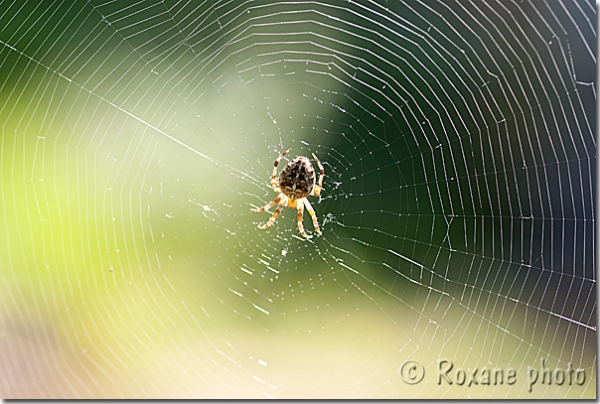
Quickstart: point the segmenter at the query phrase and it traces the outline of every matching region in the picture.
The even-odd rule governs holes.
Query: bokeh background
[[[240,1],[182,2],[165,0],[120,2],[89,1],[5,2],[0,3],[0,395],[5,398],[266,398],[591,398],[596,396],[595,184],[596,180],[596,5],[590,1],[309,1]],[[290,156],[316,154],[326,167],[323,196],[311,199],[324,233],[319,238],[306,218],[310,239],[299,237],[294,211],[287,209],[271,229],[257,229],[270,215],[249,212],[276,197],[268,185],[274,159],[291,146]],[[513,368],[518,373],[515,385],[477,386],[437,383],[439,359],[453,360],[456,369]],[[527,385],[528,368],[543,365],[551,369],[578,369],[586,374],[585,384]],[[422,381],[414,383],[405,361],[418,361],[425,371]]]

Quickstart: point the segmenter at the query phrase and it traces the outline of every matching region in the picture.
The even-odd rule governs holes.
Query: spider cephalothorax
[[[308,237],[304,229],[302,222],[304,208],[306,207],[312,219],[316,232],[321,234],[317,219],[313,208],[307,198],[309,196],[319,196],[322,189],[322,183],[324,175],[324,169],[317,157],[313,153],[312,155],[320,170],[320,175],[318,183],[316,183],[316,175],[313,167],[309,159],[303,156],[298,156],[288,163],[281,173],[278,180],[276,177],[277,171],[277,167],[280,161],[291,149],[288,149],[275,160],[272,174],[271,183],[273,190],[279,193],[275,199],[263,207],[256,209],[252,209],[253,212],[262,212],[269,209],[276,204],[278,204],[276,210],[268,222],[258,227],[265,229],[273,224],[285,206],[298,209],[298,228],[300,232],[304,237]]]

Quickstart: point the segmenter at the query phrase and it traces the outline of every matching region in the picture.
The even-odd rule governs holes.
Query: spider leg
[[[319,196],[322,189],[322,184],[324,176],[324,168],[314,153],[312,155],[313,158],[316,162],[320,170],[320,174],[319,179],[317,186],[316,185],[311,193],[312,196]]]
[[[272,216],[267,223],[264,224],[259,226],[260,229],[265,229],[270,226],[273,225],[283,208],[286,204],[287,198],[281,198],[281,199],[275,211]]]
[[[297,205],[297,213],[298,229],[302,236],[306,238],[308,238],[308,237],[304,229],[303,222],[302,224],[303,217],[304,205],[301,199]]]
[[[278,165],[281,160],[291,149],[291,148],[282,153],[274,162],[274,165],[272,174],[271,183],[272,187],[275,192],[281,192],[280,188],[279,187],[279,180],[276,178],[277,174],[277,169]]]
[[[320,235],[322,234],[318,224],[317,218],[314,210],[308,199],[304,198],[303,202],[312,219],[314,227],[317,233]]]
[[[252,212],[262,212],[269,209],[276,204],[279,203],[282,197],[282,195],[280,194],[273,200],[267,204],[259,208],[255,209],[251,209]]]

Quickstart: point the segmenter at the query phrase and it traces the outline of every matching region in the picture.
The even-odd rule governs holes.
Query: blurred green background
[[[137,3],[49,2],[1,3],[0,8],[0,179],[0,356],[0,392],[3,398],[139,398],[212,397],[435,398],[595,397],[596,334],[594,253],[595,97],[589,83],[595,80],[595,60],[583,51],[596,40],[585,16],[595,21],[595,9],[583,1],[562,8],[551,4],[372,3],[226,2],[191,4],[146,1]],[[249,211],[276,197],[268,185],[274,159],[289,146],[294,156],[316,154],[326,167],[323,198],[311,198],[324,232],[323,237],[300,238],[290,208],[265,232],[256,228],[270,216]],[[439,385],[436,371],[439,358],[448,358],[461,368],[514,367],[519,375],[515,387]],[[529,366],[538,366],[543,358],[549,368],[581,367],[589,377],[583,386],[537,386],[529,394],[526,378]],[[402,366],[408,359],[422,363],[426,378],[414,385],[403,381]],[[578,58],[557,58],[567,49],[580,51]],[[506,26],[486,19],[499,12]],[[553,48],[544,40],[559,34]]]

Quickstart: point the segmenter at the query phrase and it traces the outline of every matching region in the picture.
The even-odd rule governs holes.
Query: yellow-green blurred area
[[[0,262],[0,395],[4,398],[588,398],[596,397],[596,303],[594,250],[595,98],[589,75],[596,63],[585,53],[577,61],[557,59],[568,38],[571,49],[583,50],[596,39],[587,23],[596,13],[586,1],[567,6],[491,3],[487,6],[436,3],[243,1],[192,3],[161,1],[123,2],[31,2],[0,3]],[[309,197],[324,234],[318,237],[307,214],[303,222],[311,238],[300,237],[295,211],[286,207],[272,227],[260,230],[271,214],[249,212],[277,197],[270,185],[274,159],[291,147],[279,170],[294,156],[316,154],[326,169],[322,197]],[[485,369],[515,370],[514,383],[484,382]],[[507,29],[486,19],[494,12],[516,16]],[[545,366],[553,383],[530,383],[533,374]],[[545,40],[558,33],[559,21],[566,33],[551,48]],[[471,30],[480,21],[489,29],[475,40]],[[440,375],[444,359],[454,363],[448,379]],[[560,87],[574,72],[578,79]],[[477,383],[468,383],[475,370]]]

